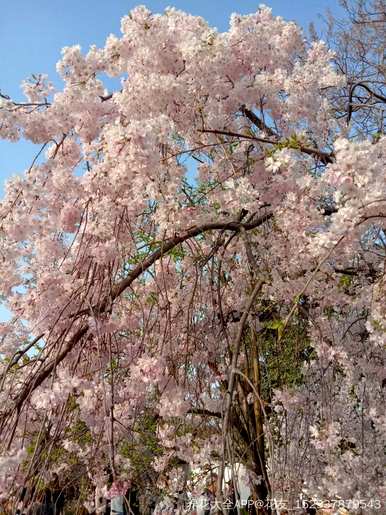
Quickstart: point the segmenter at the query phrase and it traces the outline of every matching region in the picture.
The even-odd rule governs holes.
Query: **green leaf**
[[[281,331],[284,327],[284,321],[283,321],[280,319],[276,319],[274,320],[268,321],[263,324],[266,328]]]

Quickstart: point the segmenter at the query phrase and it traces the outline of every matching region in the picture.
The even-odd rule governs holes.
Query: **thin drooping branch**
[[[182,233],[163,242],[158,249],[149,256],[130,272],[128,276],[115,285],[110,296],[101,302],[94,312],[99,313],[105,312],[109,304],[120,296],[132,283],[155,263],[159,259],[176,246],[191,238],[212,230],[229,230],[235,232],[239,232],[242,228],[247,231],[251,230],[260,226],[273,217],[273,213],[268,213],[246,223],[242,223],[238,221],[227,221],[211,222],[198,226],[193,226]],[[29,395],[47,379],[58,364],[61,363],[87,333],[89,329],[89,325],[86,322],[69,340],[58,355],[46,363],[44,367],[39,371],[33,379],[27,383],[15,399],[13,407],[11,411],[6,411],[2,416],[3,421],[16,410],[19,412]],[[247,313],[245,309],[245,318]]]
[[[127,277],[114,286],[111,299],[115,300],[126,289],[131,285],[133,281],[137,278],[160,258],[176,246],[191,238],[193,238],[205,232],[216,230],[229,230],[234,232],[238,232],[243,228],[247,231],[251,230],[260,226],[265,222],[272,218],[273,213],[267,213],[247,223],[242,223],[238,221],[228,221],[211,222],[198,226],[194,226],[179,234],[174,237],[164,241],[157,250],[131,271]]]
[[[2,390],[6,376],[10,369],[17,364],[24,355],[31,349],[43,338],[44,334],[43,332],[36,337],[23,349],[16,351],[10,360],[2,375],[1,385],[0,390]]]
[[[20,410],[23,404],[30,394],[48,378],[54,369],[71,351],[87,332],[89,328],[87,324],[78,330],[71,338],[57,356],[48,362],[38,374],[26,384],[18,396],[14,404],[14,408]]]
[[[264,280],[259,280],[256,284],[244,308],[232,354],[232,359],[229,373],[228,384],[228,389],[226,393],[226,399],[223,422],[222,435],[223,448],[222,451],[222,461],[218,478],[218,490],[221,503],[222,500],[222,485],[224,476],[225,466],[226,438],[228,430],[232,404],[233,391],[235,386],[235,381],[237,370],[237,366],[238,356],[240,351],[244,329],[248,316],[256,297],[262,288],[266,281]]]

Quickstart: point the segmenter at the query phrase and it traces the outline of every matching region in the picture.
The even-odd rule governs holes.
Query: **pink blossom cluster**
[[[312,357],[301,362],[302,384],[277,388],[266,406],[268,472],[277,497],[306,493],[324,498],[386,494],[382,479],[386,435],[384,346],[386,329],[383,220],[386,216],[385,135],[373,142],[351,138],[344,123],[333,114],[329,93],[346,80],[330,65],[332,54],[322,42],[307,43],[300,28],[261,7],[254,15],[232,15],[228,32],[220,33],[202,19],[171,8],[158,16],[139,6],[121,21],[121,37],[109,36],[103,48],[92,47],[85,55],[78,46],[64,48],[57,69],[64,82],[63,90],[55,92],[45,76],[22,86],[28,101],[21,105],[3,98],[0,105],[0,138],[16,141],[23,138],[44,147],[44,161],[35,161],[23,175],[8,181],[0,210],[0,294],[15,318],[0,327],[0,464],[5,480],[0,480],[0,494],[6,496],[10,485],[22,486],[39,459],[51,467],[48,453],[24,453],[41,435],[62,451],[63,460],[79,459],[97,484],[108,462],[115,479],[134,474],[127,447],[144,445],[141,433],[156,440],[152,470],[157,473],[157,486],[173,491],[181,488],[180,469],[172,464],[183,460],[201,468],[218,464],[228,379],[233,372],[231,362],[248,297],[259,278],[263,283],[247,321],[256,334],[275,333],[280,340],[296,318],[303,318]],[[245,399],[237,388],[231,400],[251,412],[260,401],[251,389]],[[246,343],[238,357],[238,376],[251,368]],[[103,84],[104,75],[121,78],[121,87],[110,94]],[[128,485],[115,482],[108,495],[121,495]],[[257,464],[242,454],[253,479]],[[263,319],[268,306],[274,307],[275,321]]]

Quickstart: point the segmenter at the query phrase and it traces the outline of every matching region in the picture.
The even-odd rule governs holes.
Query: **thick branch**
[[[33,391],[48,378],[51,373],[54,369],[71,351],[87,332],[89,327],[85,325],[77,331],[64,347],[58,355],[46,364],[40,372],[36,375],[35,379],[28,382],[19,395],[14,406],[16,409],[20,410],[24,402]]]
[[[348,108],[347,119],[347,123],[348,125],[350,121],[352,116],[353,109],[353,105],[352,101],[355,89],[358,87],[362,87],[364,89],[372,96],[384,103],[386,103],[386,97],[375,92],[363,82],[358,82],[351,87],[349,94]]]
[[[240,138],[246,139],[272,145],[277,145],[285,142],[278,140],[274,140],[232,132],[233,131],[226,131],[214,129],[202,129],[198,132],[206,133],[210,133],[214,134]],[[295,148],[305,154],[310,155],[317,158],[324,164],[330,164],[334,162],[334,154],[330,153],[324,152],[315,148],[304,146],[300,144]]]
[[[268,126],[252,111],[248,109],[247,109],[245,105],[242,105],[240,109],[243,115],[245,115],[259,130],[268,134],[269,136],[277,138],[277,134]]]
[[[256,297],[266,282],[263,280],[259,280],[256,284],[244,308],[237,335],[233,351],[231,364],[229,373],[228,388],[226,396],[226,403],[224,413],[222,436],[223,440],[223,453],[222,451],[223,458],[218,477],[218,490],[220,497],[220,502],[222,495],[222,487],[225,465],[225,459],[226,439],[229,423],[231,411],[233,393],[237,369],[238,354],[241,346],[244,329],[248,316]]]
[[[159,249],[154,252],[140,264],[135,268],[131,272],[127,277],[115,285],[111,297],[113,302],[118,297],[141,275],[166,253],[182,242],[206,232],[213,230],[227,230],[238,232],[243,228],[246,230],[251,230],[261,225],[272,217],[273,213],[268,213],[252,221],[243,224],[237,221],[227,222],[228,221],[211,222],[198,226],[194,226],[188,229],[181,234],[163,242]],[[89,331],[89,324],[84,324],[70,339],[58,355],[51,359],[36,375],[34,379],[27,383],[19,394],[14,404],[14,409],[20,411],[23,404],[30,394],[46,380],[57,365],[62,362],[65,358],[75,347],[82,338]],[[100,305],[96,311],[100,313],[106,311],[108,304],[107,298]],[[8,411],[3,417],[4,418],[9,415]]]
[[[117,298],[122,292],[130,286],[132,282],[142,274],[146,270],[150,267],[160,258],[176,246],[191,238],[195,237],[205,232],[213,230],[228,230],[238,232],[243,228],[247,231],[255,228],[261,225],[272,217],[272,212],[259,217],[254,221],[247,223],[242,223],[237,221],[227,222],[226,221],[212,222],[198,226],[194,226],[183,233],[163,242],[158,250],[153,253],[140,264],[130,272],[128,276],[120,282],[113,288],[112,297],[113,300]]]

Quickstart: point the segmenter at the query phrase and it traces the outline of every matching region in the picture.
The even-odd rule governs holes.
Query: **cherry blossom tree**
[[[335,67],[346,76],[346,83],[334,93],[334,102],[338,117],[346,118],[351,133],[373,138],[384,132],[384,114],[386,101],[385,80],[385,56],[386,34],[385,30],[386,10],[384,0],[340,0],[345,15],[343,19],[337,18],[329,14],[327,26],[327,39],[329,44],[336,52],[333,60]]]
[[[201,19],[170,8],[158,16],[139,6],[121,21],[122,37],[109,36],[104,47],[83,54],[78,46],[64,48],[57,69],[65,84],[58,92],[44,75],[22,84],[26,101],[17,101],[1,93],[0,137],[14,141],[24,138],[40,146],[39,154],[23,175],[8,181],[1,209],[1,294],[14,319],[1,325],[0,490],[3,498],[15,499],[22,486],[32,489],[27,504],[37,497],[48,470],[58,473],[69,482],[85,485],[77,496],[92,509],[94,488],[107,497],[137,486],[159,496],[202,491],[201,477],[191,470],[216,470],[220,505],[224,498],[224,468],[241,462],[248,472],[253,498],[262,513],[275,512],[268,499],[282,499],[301,510],[300,498],[350,500],[352,510],[378,513],[385,496],[382,471],[385,461],[385,291],[385,242],[386,190],[384,176],[386,139],[382,133],[370,139],[349,129],[357,117],[337,116],[336,97],[346,86],[348,77],[333,65],[334,54],[320,40],[309,44],[298,26],[273,15],[265,6],[249,16],[232,15],[228,32],[220,33]],[[108,92],[103,81],[106,76],[122,79],[118,91]],[[109,492],[106,486],[106,469],[114,482]]]

